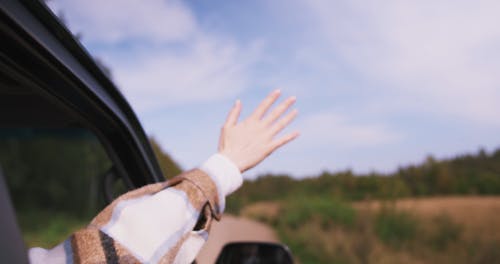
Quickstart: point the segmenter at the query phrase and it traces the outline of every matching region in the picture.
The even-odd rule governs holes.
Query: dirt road
[[[233,241],[266,241],[277,242],[278,240],[274,232],[270,227],[258,222],[244,218],[237,217],[225,214],[220,222],[214,221],[210,235],[208,240],[204,247],[201,251],[197,258],[197,262],[201,264],[212,264],[214,263],[219,252],[226,243]]]

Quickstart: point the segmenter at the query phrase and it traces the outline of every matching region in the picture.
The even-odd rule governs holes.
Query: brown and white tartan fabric
[[[55,248],[50,250],[35,248],[30,250],[30,261],[34,263],[175,263],[190,263],[195,257],[208,237],[212,219],[218,220],[224,208],[224,197],[241,185],[242,180],[239,171],[233,164],[219,154],[215,154],[199,169],[191,170],[162,183],[152,184],[126,193],[115,200],[97,215],[86,228],[77,231],[61,244]]]

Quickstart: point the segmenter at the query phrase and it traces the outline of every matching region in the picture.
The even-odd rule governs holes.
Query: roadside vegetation
[[[300,263],[499,263],[500,255],[497,249],[500,244],[500,217],[497,213],[500,209],[500,197],[469,197],[420,198],[397,201],[374,201],[352,202],[316,197],[297,197],[275,202],[261,202],[248,206],[241,210],[240,215],[266,223],[274,228],[283,243],[287,244]],[[467,208],[476,208],[472,213]]]
[[[464,155],[451,159],[438,161],[429,156],[422,164],[403,167],[391,174],[377,174],[357,175],[349,171],[336,173],[325,172],[317,177],[296,180],[285,175],[268,175],[246,183],[237,193],[228,199],[228,207],[232,212],[264,222],[275,228],[282,242],[288,244],[299,263],[500,263],[500,213],[500,177],[500,149],[492,153],[481,151],[473,155]]]

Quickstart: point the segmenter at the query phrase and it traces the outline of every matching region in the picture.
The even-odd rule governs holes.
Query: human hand
[[[238,100],[229,113],[226,121],[221,131],[218,149],[219,153],[225,156],[235,163],[239,170],[243,172],[257,165],[274,151],[299,136],[297,131],[275,139],[275,136],[287,126],[296,116],[298,112],[296,108],[284,116],[283,115],[290,107],[296,101],[296,97],[289,97],[265,116],[264,116],[275,101],[280,97],[280,90],[276,90],[266,97],[248,118],[238,123],[238,119],[242,108],[240,100]]]

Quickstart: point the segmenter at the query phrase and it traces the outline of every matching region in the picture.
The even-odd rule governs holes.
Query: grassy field
[[[269,224],[274,228],[282,241],[290,246],[299,263],[459,263],[500,263],[500,196],[484,197],[473,196],[459,197],[442,197],[380,201],[347,202],[326,197],[305,197],[297,196],[280,202],[261,202],[246,207],[241,211],[241,215]],[[52,212],[32,211],[18,215],[26,243],[30,246],[51,247],[61,242],[73,231],[86,225],[90,220]]]
[[[262,202],[246,207],[241,214],[270,224],[275,228],[283,242],[288,244],[300,263],[500,263],[500,197],[476,197],[441,197],[414,199],[404,199],[392,201],[367,201],[350,203],[320,198],[302,197],[280,202]]]
[[[428,220],[443,215],[447,215],[455,222],[464,227],[464,236],[468,238],[478,237],[484,239],[492,240],[493,239],[500,240],[500,196],[492,197],[442,197],[414,199],[403,199],[395,201],[392,205],[397,209],[413,213],[424,219]],[[378,210],[385,205],[377,201],[363,202],[354,203],[353,206],[359,210],[367,210],[371,211]]]
[[[23,239],[28,247],[36,247],[51,248],[62,242],[67,238],[75,231],[86,226],[90,222],[91,218],[77,217],[59,212],[55,212],[36,210],[29,210],[18,213],[17,218],[18,222],[23,234]]]

